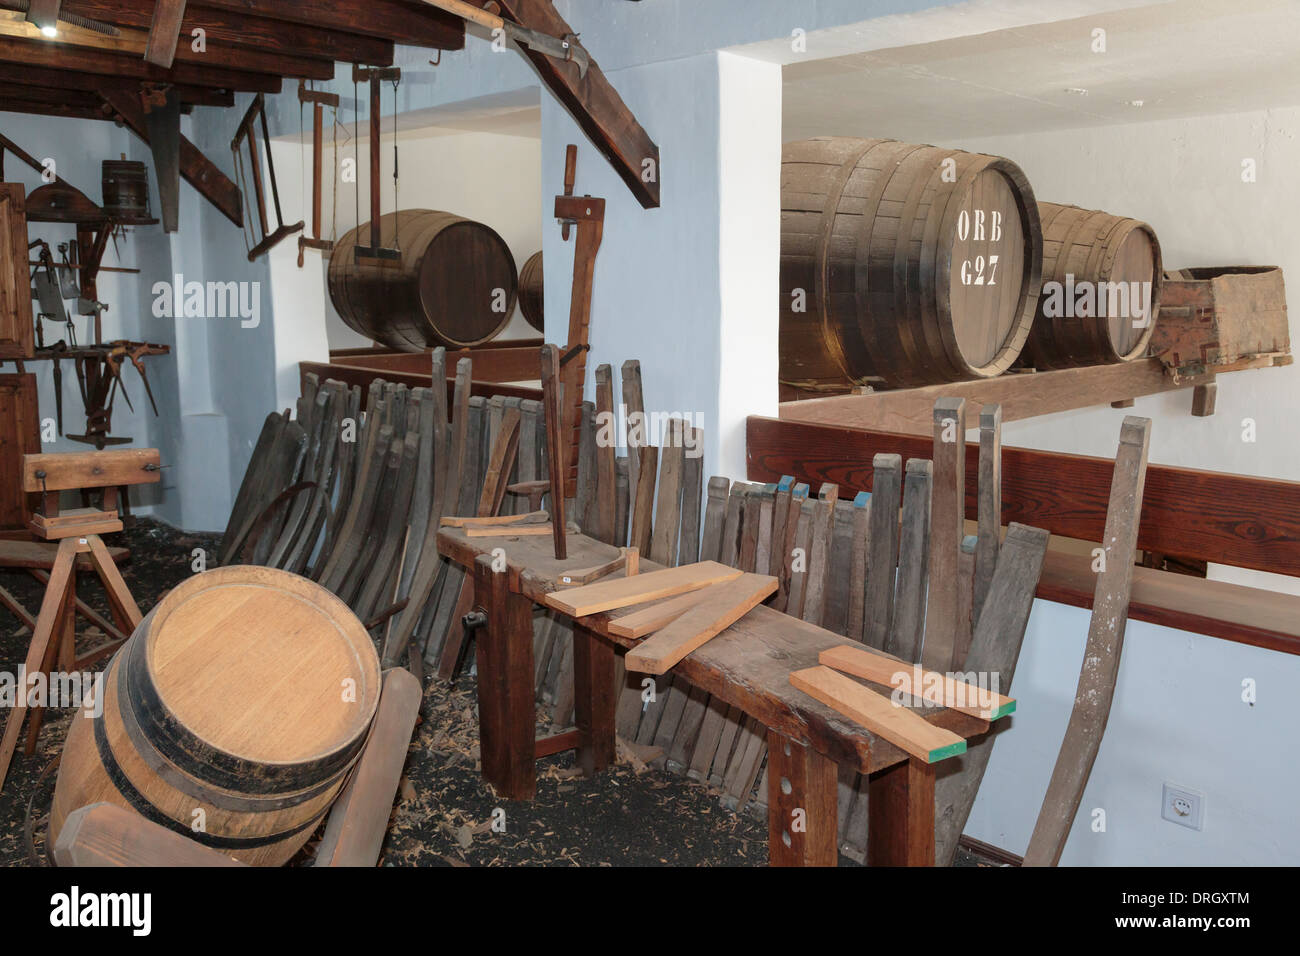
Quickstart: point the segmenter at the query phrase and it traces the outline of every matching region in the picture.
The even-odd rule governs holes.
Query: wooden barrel
[[[149,194],[147,168],[143,162],[123,160],[103,160],[102,165],[102,187],[103,209],[116,219],[132,219],[149,218]]]
[[[103,711],[99,717],[74,716],[61,760],[50,819],[50,841],[55,840],[69,812],[103,800],[133,809],[152,821],[250,864],[277,865],[289,860],[315,830],[359,754],[377,706],[380,684],[379,661],[365,628],[340,599],[313,582],[287,572],[261,567],[229,566],[196,575],[172,590],[142,622],[109,664],[103,687]]]
[[[1145,357],[1158,312],[1163,276],[1160,246],[1154,230],[1145,222],[1075,206],[1043,202],[1038,204],[1044,238],[1043,291],[1039,298],[1038,314],[1024,352],[1022,364],[1043,370],[1131,361]]]
[[[519,285],[518,296],[520,310],[526,321],[538,332],[544,332],[544,300],[543,255],[542,251],[538,251],[527,260],[519,274]]]
[[[383,244],[401,248],[401,260],[354,259],[355,248],[371,245],[369,222],[339,238],[329,260],[328,282],[332,303],[347,325],[357,332],[394,349],[417,352],[433,346],[465,347],[483,344],[498,335],[510,321],[518,294],[515,262],[504,240],[489,226],[446,212],[413,208],[383,215],[380,221]]]
[[[1010,159],[879,139],[817,138],[784,146],[781,184],[782,200],[780,378],[786,384],[814,390],[842,390],[850,384],[921,385],[994,376],[1006,370],[1019,355],[1034,316],[1040,283],[1041,241],[1037,205],[1025,174]]]

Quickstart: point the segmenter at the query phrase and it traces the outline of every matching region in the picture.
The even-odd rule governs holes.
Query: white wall
[[[1300,658],[1139,622],[1129,623],[1118,694],[1101,751],[1062,862],[1077,864],[1300,864],[1300,832],[1294,825],[1290,795],[1300,786],[1300,772],[1283,755],[1293,751],[1292,730],[1300,721],[1300,703],[1288,689],[1300,675]],[[1024,168],[1039,200],[1068,202],[1143,219],[1155,226],[1168,267],[1247,263],[1279,264],[1289,276],[1300,276],[1300,236],[1288,214],[1300,205],[1295,170],[1300,164],[1300,109],[1283,110],[997,138],[946,144],[1010,157]],[[1295,416],[1300,366],[1222,376],[1213,418],[1191,418],[1189,390],[1138,399],[1134,409],[1095,408],[1012,423],[1004,428],[1005,444],[1114,457],[1121,418],[1130,413],[1153,418],[1150,462],[1300,481],[1300,429]],[[1019,706],[1010,731],[1000,737],[967,833],[1019,853],[1026,846],[1068,718],[1089,618],[1083,610],[1040,601],[1035,606],[1014,688]],[[1202,791],[1207,796],[1206,827],[1200,834],[1162,821],[1158,813],[1164,780]],[[1213,576],[1265,588],[1277,577],[1216,568]],[[1092,833],[1089,815],[1096,806],[1107,810],[1108,832]],[[1249,677],[1259,683],[1258,704],[1243,704],[1241,682]],[[1241,182],[1242,159],[1256,159],[1258,182]],[[1242,420],[1257,421],[1258,441],[1242,442]],[[1300,281],[1292,280],[1289,307],[1300,308]]]

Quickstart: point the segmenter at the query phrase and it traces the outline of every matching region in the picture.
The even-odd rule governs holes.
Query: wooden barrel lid
[[[1016,191],[1005,175],[994,168],[985,168],[976,176],[964,205],[968,226],[953,236],[949,293],[956,343],[961,354],[971,367],[979,368],[991,364],[1006,348],[1022,318],[1024,307],[1025,238]]]
[[[1109,281],[1127,283],[1149,283],[1153,291],[1158,285],[1156,269],[1160,254],[1153,248],[1153,238],[1146,228],[1132,228],[1121,242],[1109,275]],[[1111,315],[1108,320],[1110,340],[1118,357],[1129,358],[1136,349],[1143,349],[1151,331],[1151,305],[1147,306],[1147,314]]]
[[[360,621],[340,599],[314,582],[287,572],[264,567],[230,566],[198,574],[170,591],[145,622],[143,667],[160,706],[186,733],[216,751],[253,764],[308,766],[354,750],[376,712],[380,686],[380,665],[371,640]]]

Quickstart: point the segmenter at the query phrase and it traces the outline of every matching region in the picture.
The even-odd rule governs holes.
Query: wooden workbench
[[[870,775],[868,863],[875,865],[932,865],[934,861],[934,765],[913,757],[789,685],[790,671],[816,665],[821,650],[846,643],[844,638],[761,605],[678,664],[673,670],[696,686],[745,711],[769,729],[769,858],[772,865],[835,865],[837,861],[837,769],[841,764]],[[543,601],[564,571],[600,565],[618,556],[619,550],[582,535],[568,535],[568,559],[556,561],[550,537],[467,537],[463,529],[444,527],[437,538],[439,553],[473,570],[476,604],[486,613],[487,623],[476,638],[482,774],[503,798],[530,799],[535,795],[536,758],[576,748],[579,765],[592,774],[612,764],[615,750],[615,644],[632,647],[641,641],[609,634],[608,622],[637,608],[590,616],[574,622],[575,731],[535,741],[532,605]],[[986,721],[944,708],[920,709],[925,718],[966,738],[988,730]],[[642,560],[642,572],[660,567]],[[807,821],[802,829],[791,821]]]

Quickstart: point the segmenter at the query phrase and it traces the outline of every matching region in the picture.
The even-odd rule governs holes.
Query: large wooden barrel
[[[543,253],[539,250],[527,260],[520,272],[518,296],[520,311],[530,326],[539,332],[544,332],[544,300]]]
[[[378,704],[380,666],[368,632],[341,600],[315,583],[287,572],[262,567],[230,566],[196,575],[169,592],[112,659],[104,680],[102,716],[74,716],[61,760],[50,820],[51,843],[71,811],[103,800],[130,808],[152,821],[250,864],[277,865],[290,859],[315,830],[359,754]]]
[[[1133,361],[1145,356],[1158,313],[1163,276],[1160,246],[1154,230],[1145,222],[1075,206],[1043,202],[1038,204],[1044,237],[1043,291],[1038,304],[1039,313],[1022,357],[1024,364],[1035,368],[1052,369]]]
[[[1018,356],[1034,318],[1040,284],[1041,242],[1037,205],[1025,175],[1012,161],[993,156],[878,139],[818,138],[784,145],[782,190],[780,377],[787,384],[814,390],[837,390],[851,384],[921,385],[994,376],[1006,370]]]
[[[416,352],[440,345],[460,348],[482,344],[497,336],[510,320],[517,299],[517,275],[514,260],[506,243],[492,227],[446,212],[411,208],[380,217],[382,243],[401,247],[400,261],[355,260],[355,247],[370,245],[370,226],[368,222],[339,238],[329,260],[328,282],[331,299],[340,316],[353,330],[393,349]]]

